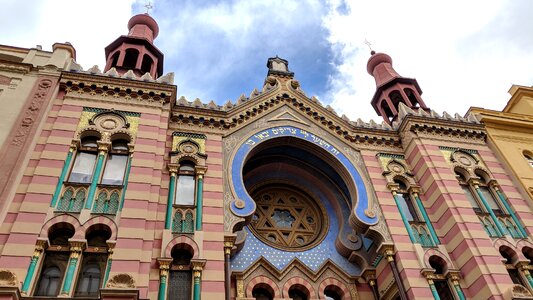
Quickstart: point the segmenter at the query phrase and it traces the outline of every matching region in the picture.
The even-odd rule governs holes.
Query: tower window
[[[143,59],[141,69],[142,73],[150,73],[153,63],[153,61],[151,57],[149,55],[145,54],[143,57]]]
[[[131,48],[126,50],[125,55],[124,61],[122,67],[128,69],[134,69],[136,66],[139,54],[139,51],[135,49],[131,49]]]

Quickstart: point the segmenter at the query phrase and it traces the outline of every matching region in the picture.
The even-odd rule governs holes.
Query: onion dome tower
[[[114,67],[120,75],[131,69],[136,76],[141,76],[147,72],[155,79],[163,74],[163,63],[164,55],[153,43],[159,32],[159,28],[157,22],[146,13],[136,15],[131,18],[128,23],[128,35],[122,35],[105,48],[106,64],[104,72]]]
[[[429,108],[426,106],[421,97],[422,91],[416,79],[403,77],[396,72],[392,66],[392,60],[389,55],[382,53],[377,53],[371,50],[371,56],[368,61],[367,66],[367,71],[375,78],[376,86],[376,90],[371,102],[371,104],[379,116],[382,116],[385,121],[390,124],[397,119],[400,103],[404,104],[408,107],[414,110],[423,109],[429,112]]]

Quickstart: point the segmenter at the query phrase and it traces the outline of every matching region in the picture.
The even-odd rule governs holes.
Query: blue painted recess
[[[332,199],[328,200],[318,187],[314,186],[310,186],[308,191],[318,197],[326,210],[329,221],[328,231],[325,238],[320,244],[308,250],[299,252],[291,251],[284,251],[267,245],[254,236],[254,234],[247,228],[245,228],[248,234],[244,245],[240,252],[235,255],[231,261],[231,269],[237,271],[242,271],[246,269],[250,266],[262,256],[274,266],[280,270],[284,269],[293,259],[298,259],[312,270],[317,271],[329,259],[348,274],[353,275],[359,275],[361,271],[360,267],[350,262],[338,253],[335,247],[335,241],[339,233],[339,221],[336,213],[330,201],[337,201],[340,206],[343,220],[348,220],[349,214],[349,210],[346,202],[342,200],[342,196],[337,195],[337,199]],[[301,185],[305,184],[305,182],[296,178],[291,178],[294,182]],[[350,226],[344,226],[345,230]],[[261,177],[256,179],[260,181]]]
[[[231,165],[231,172],[233,187],[237,198],[241,199],[244,203],[244,207],[238,209],[233,202],[231,206],[232,211],[238,216],[245,217],[251,215],[255,210],[256,205],[252,198],[248,194],[244,185],[242,172],[245,161],[251,150],[262,142],[281,137],[295,137],[312,143],[328,152],[334,157],[346,168],[355,184],[357,192],[357,202],[354,210],[355,214],[359,220],[369,225],[377,224],[377,217],[367,217],[364,212],[368,209],[368,199],[366,187],[361,176],[355,167],[347,157],[324,139],[297,127],[289,126],[281,126],[279,127],[274,127],[257,132],[249,137],[237,150]]]

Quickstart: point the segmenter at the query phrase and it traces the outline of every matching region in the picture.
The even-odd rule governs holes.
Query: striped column
[[[71,295],[72,285],[75,280],[76,272],[78,265],[79,258],[80,258],[84,243],[78,242],[71,242],[70,251],[71,251],[64,282],[61,291],[60,295],[67,297]]]
[[[196,183],[197,181],[196,192],[196,230],[198,231],[202,230],[203,202],[203,178],[205,173],[207,169],[207,167],[203,166],[196,166],[196,170],[197,178]]]
[[[178,165],[176,164],[168,164],[168,168],[170,175],[168,191],[168,198],[166,211],[165,228],[166,229],[171,229],[172,227],[172,209],[174,204],[175,190],[176,179],[177,175]]]
[[[170,264],[172,261],[172,259],[158,259],[160,272],[159,290],[158,295],[158,300],[165,300],[167,295],[167,285],[169,273]]]
[[[28,293],[29,288],[35,273],[36,266],[44,250],[44,248],[43,243],[38,243],[36,246],[30,262],[26,276],[21,289],[21,294],[23,295],[27,295]]]
[[[111,143],[98,142],[98,148],[99,152],[95,169],[93,174],[92,179],[87,198],[85,205],[85,209],[91,209],[93,204],[94,196],[96,191],[97,185],[99,181],[103,165],[108,150]]]
[[[53,196],[50,207],[55,207],[61,191],[62,189],[65,178],[69,169],[73,154],[74,150],[75,151],[76,147],[75,145],[71,145],[63,166],[57,185],[55,190]]]

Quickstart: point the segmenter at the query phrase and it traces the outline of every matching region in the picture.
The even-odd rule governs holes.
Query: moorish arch
[[[343,274],[337,276],[340,283],[347,278],[361,276],[362,270],[371,266],[377,252],[369,249],[382,241],[380,234],[370,235],[372,228],[378,221],[378,212],[374,211],[375,207],[372,188],[362,170],[340,149],[322,137],[294,126],[280,126],[266,129],[250,135],[235,149],[230,157],[230,186],[235,199],[230,204],[231,213],[243,219],[245,224],[233,224],[234,229],[242,229],[246,234],[246,241],[231,260],[231,270],[246,280],[247,273],[252,276],[253,262],[263,259],[279,271],[291,269],[296,261],[306,267],[306,276],[313,280],[305,286],[311,299],[320,293],[318,277],[329,262],[339,266]],[[276,282],[280,285],[285,279],[280,276]],[[341,292],[342,287],[331,287]],[[290,288],[285,281],[284,290]]]

